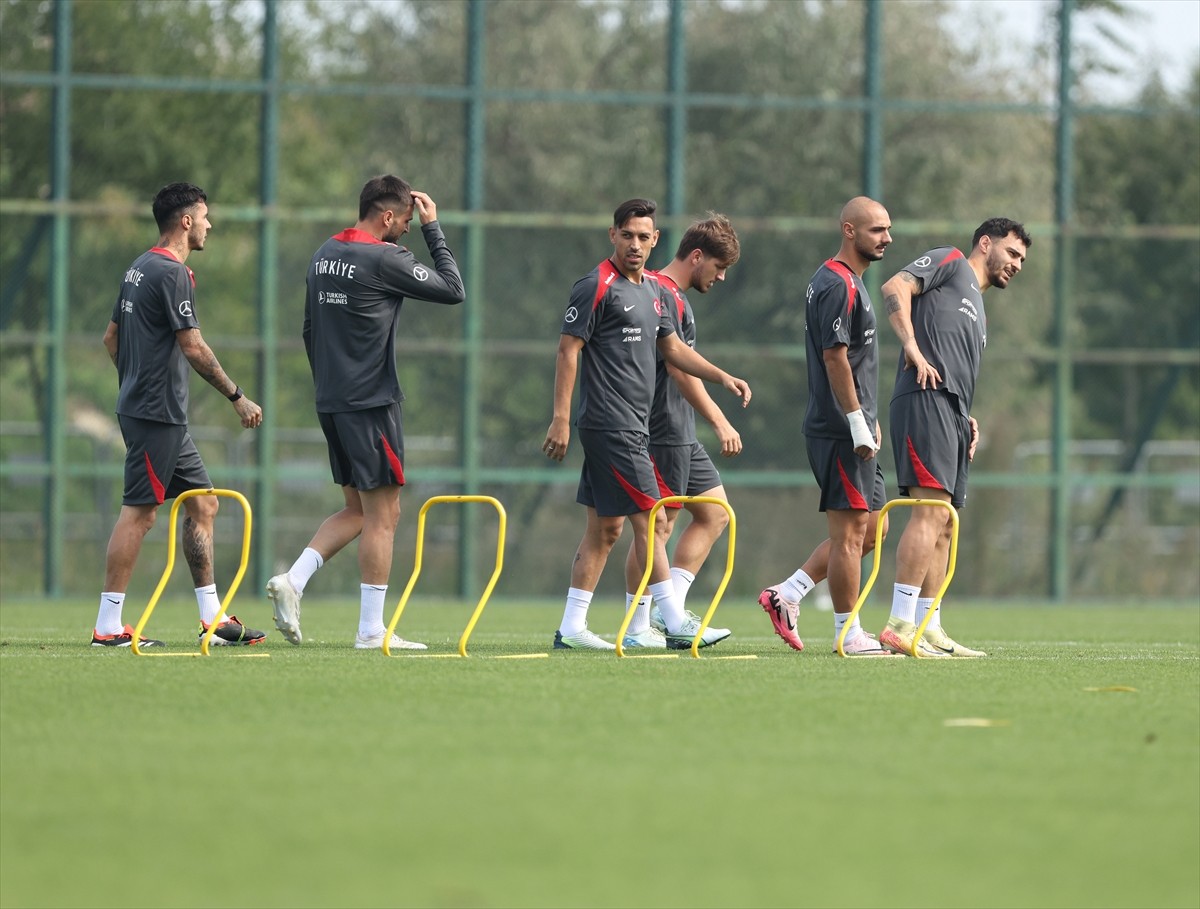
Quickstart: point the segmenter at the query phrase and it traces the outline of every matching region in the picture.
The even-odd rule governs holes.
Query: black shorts
[[[649,455],[647,434],[627,431],[611,432],[577,429],[584,456],[584,460],[577,492],[577,503],[596,509],[599,516],[622,516],[649,511],[659,499],[673,494],[663,480]]]
[[[890,408],[890,431],[896,465],[898,487],[901,495],[908,496],[911,488],[941,489],[949,493],[953,507],[961,508],[965,505],[968,479],[971,430],[969,420],[959,412],[957,399],[953,395],[939,391],[923,391],[902,395],[893,399]]]
[[[159,505],[187,490],[212,488],[212,482],[186,425],[162,423],[118,414],[118,420],[127,450],[125,463],[123,505],[135,506],[151,504]]]
[[[698,496],[722,485],[719,474],[705,448],[697,440],[688,445],[651,445],[649,450],[657,470],[668,488],[676,495]]]
[[[365,410],[318,414],[319,422],[326,438],[333,480],[339,485],[352,487],[361,491],[392,485],[404,486],[405,482],[403,467],[404,451],[401,406],[396,403]]]
[[[819,511],[838,510],[880,511],[886,503],[886,491],[882,469],[877,456],[867,461],[856,454],[853,440],[806,436],[806,446],[810,466],[821,491]]]

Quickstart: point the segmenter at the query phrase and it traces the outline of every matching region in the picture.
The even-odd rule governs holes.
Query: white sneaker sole
[[[302,643],[303,638],[299,622],[299,605],[292,609],[286,601],[286,592],[273,578],[266,587],[268,598],[272,601],[274,625],[289,643],[298,646]]]

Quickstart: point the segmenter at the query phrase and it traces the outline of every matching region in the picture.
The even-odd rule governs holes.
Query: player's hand
[[[262,420],[262,410],[260,406],[243,394],[241,398],[233,402],[234,407],[241,421],[243,428],[251,429],[260,427]]]
[[[411,194],[416,211],[419,217],[420,224],[425,225],[437,219],[437,210],[436,205],[430,196],[423,192],[412,190]]]
[[[968,417],[971,429],[971,438],[968,451],[968,460],[973,461],[979,441],[979,429],[977,420],[972,417]]]
[[[929,388],[936,389],[942,380],[939,372],[926,359],[917,346],[915,339],[910,339],[904,346],[905,368],[914,368],[916,372],[916,384],[923,389]]]
[[[851,432],[851,438],[856,455],[865,461],[874,458],[880,442],[878,427],[878,421],[874,430],[868,427],[861,408],[846,415]]]
[[[752,392],[749,385],[745,380],[727,375],[722,383],[724,387],[742,399],[742,404],[743,408],[747,407],[752,397]]]
[[[741,453],[743,447],[740,435],[726,419],[720,418],[712,426],[720,443],[721,456],[728,458],[733,457]]]
[[[550,459],[560,462],[564,460],[568,448],[570,433],[568,420],[556,419],[552,422],[542,446],[542,450]]]

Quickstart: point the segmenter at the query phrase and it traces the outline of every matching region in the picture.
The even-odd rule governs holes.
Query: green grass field
[[[1079,906],[1196,907],[1200,902],[1200,617],[1196,607],[955,605],[947,624],[954,635],[993,654],[980,661],[842,660],[832,656],[829,615],[802,610],[803,655],[787,650],[756,606],[727,600],[717,615],[736,635],[700,659],[619,660],[611,654],[554,653],[546,660],[495,660],[494,654],[547,651],[560,606],[494,601],[480,619],[469,659],[395,658],[351,649],[357,604],[306,601],[304,647],[292,648],[273,632],[256,659],[221,651],[206,659],[146,659],[86,646],[95,606],[6,601],[0,611],[0,898],[2,906],[464,906]],[[471,605],[414,598],[398,630],[451,653]],[[178,650],[194,649],[195,602],[179,599],[161,604],[148,631]],[[253,626],[270,627],[268,605],[243,593],[234,609]],[[593,629],[614,632],[620,611],[596,605]],[[947,725],[963,717],[997,721],[988,727]],[[130,601],[125,620],[135,622],[143,604]]]

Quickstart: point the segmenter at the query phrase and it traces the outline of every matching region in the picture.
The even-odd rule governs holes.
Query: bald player
[[[821,491],[819,510],[827,517],[829,536],[791,577],[762,591],[758,600],[780,637],[797,652],[804,648],[796,630],[799,601],[825,575],[834,607],[835,641],[848,620],[859,593],[862,556],[873,548],[878,512],[887,501],[882,471],[876,457],[881,438],[877,415],[878,354],[875,313],[862,277],[871,262],[880,260],[891,241],[889,212],[879,203],[862,195],[847,202],[840,215],[840,251],[817,269],[807,287],[805,336],[809,397],[803,426],[809,463]],[[842,645],[846,656],[888,656],[892,654],[861,628],[856,617]]]

